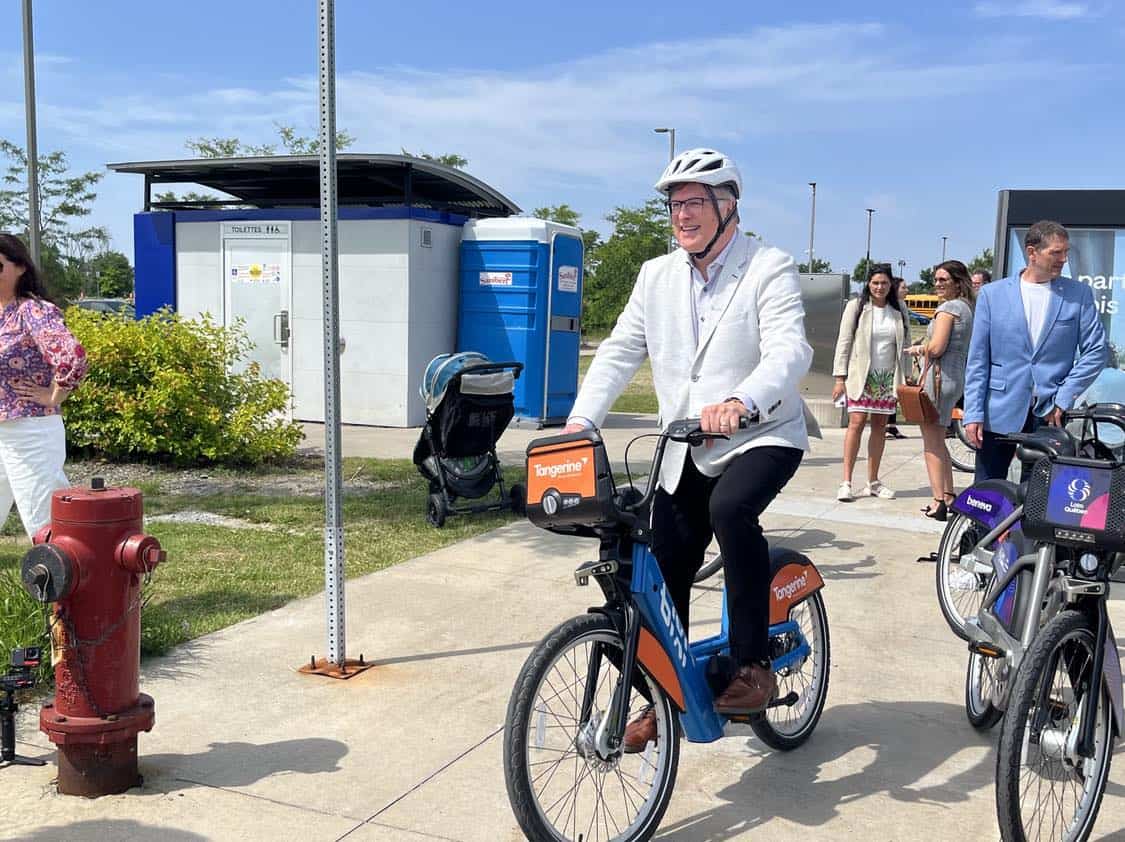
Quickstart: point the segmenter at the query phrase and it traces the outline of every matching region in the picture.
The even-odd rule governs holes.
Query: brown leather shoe
[[[658,732],[657,719],[653,706],[649,705],[644,708],[626,727],[623,740],[623,752],[631,754],[643,751],[648,742],[656,740]]]
[[[769,703],[777,697],[778,691],[776,677],[771,670],[756,664],[740,667],[725,691],[715,700],[714,709],[721,714],[738,714],[757,713],[765,710]]]

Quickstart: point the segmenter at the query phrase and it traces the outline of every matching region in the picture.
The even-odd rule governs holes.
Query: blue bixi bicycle
[[[810,737],[824,709],[829,679],[829,628],[821,592],[824,582],[810,559],[792,550],[771,549],[770,654],[779,685],[778,697],[764,713],[726,718],[713,709],[714,696],[725,687],[730,674],[727,607],[724,593],[719,634],[690,644],[650,549],[650,507],[666,444],[671,440],[696,446],[721,435],[703,433],[696,418],[671,423],[659,436],[644,494],[631,485],[617,489],[600,434],[594,430],[533,441],[528,448],[528,516],[534,524],[557,533],[600,539],[599,558],[580,564],[574,575],[579,586],[594,578],[605,596],[605,603],[554,628],[531,652],[513,688],[505,722],[504,768],[509,798],[520,827],[530,840],[588,842],[649,839],[655,832],[671,799],[676,777],[681,732],[689,742],[707,743],[722,738],[727,721],[747,722],[762,741],[778,750],[794,749]],[[637,754],[624,751],[624,732],[631,713],[652,704],[658,737]]]

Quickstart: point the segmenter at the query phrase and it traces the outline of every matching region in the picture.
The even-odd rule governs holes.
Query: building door
[[[292,389],[291,327],[291,279],[290,222],[222,223],[223,270],[225,279],[224,322],[230,328],[240,321],[252,345],[247,357],[239,363],[243,369],[251,363],[257,362],[264,377],[279,379]]]

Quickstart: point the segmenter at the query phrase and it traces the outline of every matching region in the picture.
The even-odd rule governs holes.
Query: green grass
[[[170,522],[148,524],[148,532],[159,539],[169,558],[155,571],[142,618],[142,653],[159,654],[178,644],[279,607],[292,600],[320,592],[324,587],[323,510],[322,495],[217,494],[208,496],[162,494],[155,488],[144,498],[147,515],[191,509],[206,511],[273,526],[272,531]],[[511,512],[450,517],[442,529],[431,528],[424,519],[428,485],[408,460],[347,459],[344,464],[344,478],[361,477],[389,484],[376,490],[344,496],[345,559],[348,578],[373,572],[484,532],[516,519]],[[13,647],[42,642],[43,618],[41,610],[18,584],[19,563],[27,549],[26,539],[0,536],[0,657]],[[521,466],[505,469],[505,487],[523,479]]]
[[[658,405],[653,386],[651,365],[649,360],[645,360],[630,383],[610,409],[614,412],[649,414],[658,412]],[[584,377],[593,359],[593,355],[582,355],[579,361],[579,369],[580,379]]]

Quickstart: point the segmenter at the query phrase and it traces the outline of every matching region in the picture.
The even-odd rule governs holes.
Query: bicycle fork
[[[601,760],[607,760],[620,752],[629,711],[628,704],[636,670],[636,660],[641,624],[640,615],[635,606],[628,604],[621,607],[623,616],[611,615],[615,624],[619,626],[624,620],[624,629],[619,628],[624,644],[623,662],[619,666],[619,674],[608,708],[600,722],[594,724],[593,746]],[[587,670],[586,682],[580,717],[584,729],[590,725],[599,680],[602,659],[608,655],[606,646],[600,642],[594,642]]]

